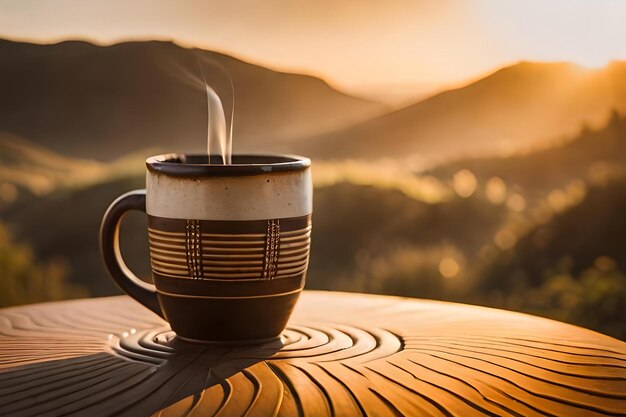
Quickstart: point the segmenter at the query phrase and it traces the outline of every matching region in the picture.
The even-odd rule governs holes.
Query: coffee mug
[[[312,189],[309,158],[293,156],[234,155],[232,165],[210,163],[206,155],[168,154],[147,158],[146,189],[126,193],[113,202],[104,215],[100,232],[100,241],[103,260],[112,278],[121,289],[133,298],[168,321],[179,338],[190,341],[236,342],[269,340],[278,337],[285,327],[304,285],[309,256],[311,227]],[[130,209],[147,213],[153,286],[137,278],[123,262],[119,242],[119,231],[121,218]]]

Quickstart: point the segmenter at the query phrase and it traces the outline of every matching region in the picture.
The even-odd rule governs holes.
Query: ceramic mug
[[[168,321],[178,337],[184,340],[225,342],[258,341],[276,338],[283,331],[304,285],[309,256],[312,206],[312,187],[309,158],[295,156],[233,155],[233,165],[209,164],[207,155],[166,154],[147,159],[146,189],[126,193],[113,202],[104,215],[100,233],[101,250],[104,262],[112,278],[121,289],[133,298]],[[129,210],[145,211],[147,215],[153,285],[138,279],[124,263],[119,247],[119,228],[122,217]]]

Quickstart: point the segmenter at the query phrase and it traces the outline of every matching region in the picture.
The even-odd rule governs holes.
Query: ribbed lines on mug
[[[255,260],[263,260],[263,254],[237,254],[231,255],[227,254],[203,253],[202,255],[203,259],[211,259],[215,258],[220,259],[228,259],[234,262],[238,261]],[[177,257],[184,256],[184,250],[169,249],[165,249],[151,245],[151,253],[171,255],[175,255]]]
[[[242,280],[257,281],[263,279],[260,272],[254,273],[226,273],[222,272],[218,273],[210,273],[204,270],[203,272],[202,280],[229,281],[244,281]],[[159,275],[173,278],[190,279],[186,267],[185,269],[157,266],[153,261],[152,266],[153,272]],[[288,278],[301,277],[305,271],[306,268],[295,268],[278,272],[273,279],[284,279]]]
[[[149,238],[153,273],[167,277],[224,281],[236,280],[255,281],[303,276],[308,265],[311,236],[310,217],[300,219],[270,220],[265,221],[265,233],[237,233],[227,234],[224,222],[217,222],[219,233],[207,233],[206,229],[210,230],[215,227],[216,222],[196,220],[166,220],[167,231],[149,227]],[[250,222],[230,222],[227,227],[234,231],[245,231]],[[261,221],[253,221],[254,231],[260,229]]]
[[[208,233],[203,231],[201,236],[213,239],[218,239],[223,238],[227,240],[235,238],[238,239],[255,239],[263,241],[266,235],[265,233],[231,233],[227,234],[221,233]],[[148,228],[149,233],[156,237],[175,238],[185,238],[186,234],[185,232],[174,232],[161,230],[152,228]],[[282,236],[288,237],[296,235],[301,235],[305,234],[310,235],[311,229],[311,225],[308,225],[307,227],[295,230],[285,231],[281,232]]]
[[[262,269],[262,267],[241,267],[233,268],[215,267],[211,268],[207,267],[208,268],[203,268],[203,273],[213,273],[227,275],[239,275],[243,273],[249,274],[256,273],[253,275],[258,276]],[[187,266],[183,266],[171,264],[164,264],[158,261],[152,260],[153,268],[171,273],[178,271],[183,273],[185,276],[188,269]]]
[[[203,253],[214,251],[214,252],[251,253],[264,253],[266,247],[259,245],[255,247],[239,247],[227,246],[229,247],[211,246],[205,245],[203,240],[201,247]],[[186,246],[185,242],[178,243],[178,242],[165,243],[162,241],[149,238],[151,247],[159,248],[167,250],[168,249],[177,249],[185,251],[186,250]],[[306,238],[305,240],[298,242],[282,243],[285,241],[280,239],[280,248],[281,254],[283,249],[290,249],[291,251],[295,251],[307,249],[310,245],[310,238]]]
[[[227,239],[220,240],[202,239],[201,242],[208,245],[240,245],[244,246],[259,245],[264,245],[266,240],[225,240]],[[170,243],[176,243],[183,244],[188,240],[185,238],[167,238],[150,233],[149,234],[149,238],[157,242]],[[290,242],[295,243],[307,240],[310,240],[310,231],[306,234],[301,236],[285,237],[281,237],[280,242]]]
[[[217,272],[227,274],[235,274],[243,272],[257,272],[259,273],[263,271],[263,264],[256,266],[240,266],[240,265],[228,267],[229,266],[216,266],[209,262],[202,262],[203,268],[202,267],[203,272]],[[167,269],[171,271],[176,270],[184,272],[188,270],[188,266],[186,264],[178,262],[164,262],[155,258],[151,260],[153,268],[162,270]],[[283,272],[304,269],[308,263],[308,259],[303,259],[302,261],[296,262],[277,262],[278,275]]]
[[[202,258],[202,264],[206,266],[225,267],[235,268],[257,266],[262,267],[264,262],[262,258],[254,261],[247,260],[243,261],[238,260],[236,261],[218,261]],[[163,256],[153,252],[152,255],[152,259],[162,264],[167,264],[185,266],[187,265],[186,261],[181,261],[179,257],[175,257]],[[285,267],[286,266],[295,266],[306,262],[309,256],[305,254],[294,257],[285,257],[279,259],[278,265]]]
[[[156,273],[174,275],[178,278],[204,279],[219,278],[231,279],[236,278],[245,278],[266,279],[264,263],[261,259],[252,263],[247,263],[239,261],[218,261],[219,263],[209,260],[202,259],[201,266],[202,273],[193,278],[189,273],[189,267],[185,261],[166,259],[161,258],[152,253],[152,268]],[[304,273],[308,264],[308,254],[306,254],[295,258],[291,257],[280,259],[276,264],[276,272],[272,279],[286,277],[290,277]]]
[[[200,281],[223,282],[250,283],[254,282],[265,281],[257,277],[254,278],[228,277],[221,275],[218,277],[205,277],[200,280],[192,280],[187,276],[183,276],[160,271],[156,270],[152,270],[154,274],[160,277],[193,281]],[[295,274],[276,277],[273,281],[277,282],[284,279],[302,279],[304,275],[304,272]]]
[[[204,260],[206,259],[203,255],[203,259],[202,261],[203,265],[224,266],[242,266],[246,267],[251,266],[263,266],[263,261],[261,257],[259,260],[240,260],[224,261]],[[159,255],[153,251],[152,254],[152,259],[162,262],[175,264],[186,265],[186,262],[180,262],[180,259],[178,257],[174,258],[173,257],[163,256]]]
[[[265,257],[261,254],[247,255],[236,254],[236,255],[212,254],[202,253],[202,260],[203,264],[224,265],[262,265]],[[184,251],[174,251],[162,250],[158,248],[152,247],[151,252],[152,257],[163,262],[170,262],[176,264],[186,265],[186,260],[180,260],[184,255]],[[308,248],[292,251],[281,251],[279,258],[279,262],[294,262],[300,260],[308,259]],[[174,255],[173,257],[167,255]]]
[[[222,250],[237,250],[239,249],[244,250],[259,249],[263,250],[266,242],[265,241],[253,242],[239,242],[235,241],[223,242],[211,241],[202,239],[201,241],[203,250],[214,248]],[[175,248],[179,247],[182,248],[186,247],[187,239],[173,240],[166,240],[149,236],[150,243],[158,246]],[[281,247],[290,248],[301,246],[305,246],[310,244],[310,237],[303,237],[297,240],[294,240],[282,238],[280,240]],[[215,246],[217,245],[225,245],[223,246]],[[257,247],[251,247],[255,245]]]

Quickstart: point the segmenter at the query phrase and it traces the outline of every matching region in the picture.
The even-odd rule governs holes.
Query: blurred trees
[[[41,263],[36,262],[30,249],[27,245],[13,243],[5,226],[0,222],[0,295],[0,307],[29,303],[84,297],[89,294],[86,290],[78,286],[66,282],[66,275],[67,269],[64,263],[60,261]]]
[[[517,309],[598,330],[604,333],[626,340],[626,276],[616,268],[615,262],[611,258],[599,257],[593,266],[576,275],[565,272],[548,274],[544,282],[538,288],[529,288],[523,296],[524,305],[506,305],[507,308]]]
[[[373,174],[362,175],[354,163],[348,167],[350,175],[336,175],[332,181],[317,183],[314,197],[312,247],[307,288],[377,293],[465,302],[533,313],[584,326],[626,340],[626,150],[626,120],[613,112],[605,129],[583,129],[577,138],[551,147],[505,157],[467,158],[416,174],[405,170],[386,171],[378,166]],[[0,306],[88,295],[95,296],[119,294],[103,268],[97,248],[97,234],[102,213],[114,198],[126,191],[144,186],[143,176],[121,176],[116,179],[76,189],[60,189],[48,195],[19,199],[0,214],[11,227],[16,241],[27,242],[27,246],[15,244],[0,225]],[[145,215],[132,212],[122,225],[122,246],[126,260],[141,276],[150,274]],[[314,172],[319,179],[325,164],[318,164]],[[441,198],[422,198],[436,189]],[[371,172],[372,163],[362,163]]]

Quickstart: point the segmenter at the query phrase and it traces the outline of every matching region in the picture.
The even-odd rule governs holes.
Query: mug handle
[[[100,230],[100,246],[102,258],[109,273],[119,288],[140,303],[158,315],[164,317],[157,298],[156,287],[137,278],[124,262],[119,245],[119,234],[121,218],[130,210],[146,211],[146,189],[126,193],[117,198],[109,207],[104,215]]]

